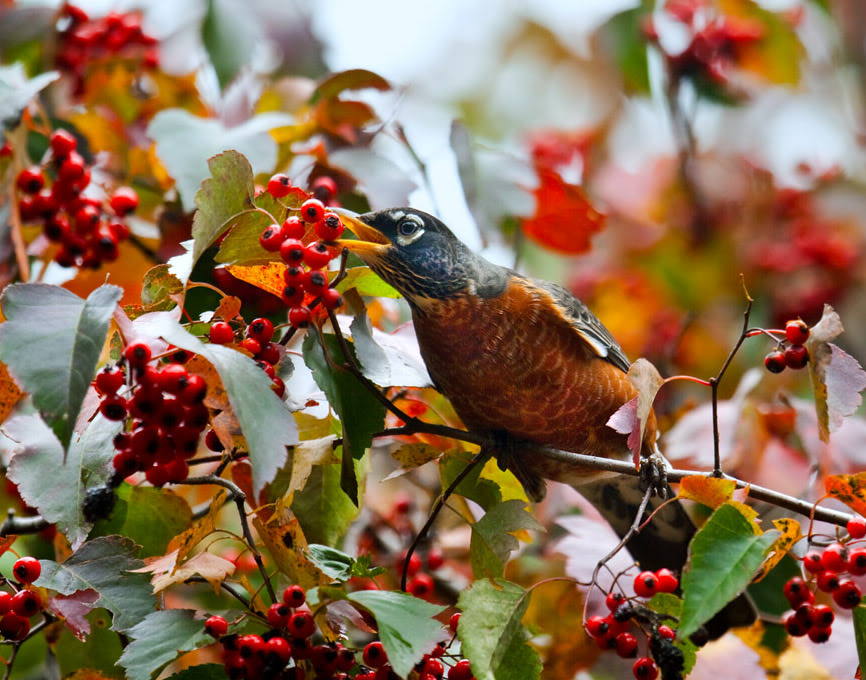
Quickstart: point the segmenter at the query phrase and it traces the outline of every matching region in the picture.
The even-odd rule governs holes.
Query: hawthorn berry
[[[810,333],[809,327],[802,320],[798,319],[796,320],[790,320],[786,323],[785,330],[785,334],[788,341],[793,345],[803,345],[809,337]]]
[[[251,337],[247,337],[240,341],[238,344],[239,347],[247,351],[254,356],[258,354],[261,350],[261,343],[257,340]]]
[[[109,420],[116,421],[121,421],[126,418],[128,411],[128,403],[126,399],[115,394],[109,394],[102,399],[99,406],[99,410],[102,415]]]
[[[801,619],[797,617],[796,612],[790,612],[784,619],[784,625],[788,634],[793,637],[801,637],[807,634],[809,628]]]
[[[213,344],[226,344],[231,343],[234,339],[234,331],[229,323],[222,321],[217,321],[212,323],[209,332],[209,341]]]
[[[283,174],[275,174],[269,180],[267,188],[268,192],[275,198],[281,198],[287,196],[291,190],[291,181],[287,175]]]
[[[22,640],[26,637],[30,630],[30,623],[28,618],[10,612],[0,619],[0,636],[8,640]]]
[[[197,374],[191,374],[188,379],[186,384],[181,390],[178,397],[185,406],[193,406],[201,403],[206,395],[207,391],[207,385],[205,379],[201,376]]]
[[[425,573],[418,573],[407,582],[407,592],[421,599],[427,599],[432,595],[434,588],[434,582],[432,577]]]
[[[362,654],[363,663],[371,668],[377,669],[383,667],[387,662],[387,655],[381,642],[379,641],[374,641],[367,644],[364,648]]]
[[[765,368],[772,373],[780,373],[786,368],[786,357],[785,352],[777,349],[768,353],[764,359]]]
[[[421,674],[427,674],[435,678],[442,678],[444,671],[444,665],[438,659],[430,658],[425,663]]]
[[[435,571],[444,565],[444,555],[437,549],[434,548],[429,550],[426,559],[428,569]],[[328,309],[328,293],[334,289],[330,289],[323,298],[323,303]]]
[[[661,625],[657,627],[657,632],[660,637],[667,640],[674,640],[676,636],[675,631],[666,625]]]
[[[291,265],[298,265],[303,261],[305,253],[305,247],[302,241],[298,239],[285,239],[282,243],[279,248],[280,255],[283,261]]]
[[[846,528],[851,538],[857,539],[866,537],[866,518],[861,517],[852,517],[847,523]]]
[[[115,394],[123,385],[125,381],[125,375],[122,369],[116,366],[113,367],[107,366],[97,374],[95,381],[95,387],[102,395]]]
[[[264,656],[269,659],[284,664],[288,663],[291,656],[291,648],[288,642],[281,637],[273,637],[268,639],[264,646]]]
[[[271,224],[262,231],[259,238],[259,242],[263,249],[269,252],[278,252],[283,242],[286,240],[279,226],[275,224]]]
[[[611,592],[606,596],[605,603],[609,611],[613,613],[618,609],[620,605],[627,601],[624,594],[619,592]]]
[[[332,258],[328,248],[322,241],[314,241],[306,246],[303,259],[305,264],[312,269],[320,269],[326,266]]]
[[[310,189],[314,197],[327,204],[333,199],[337,192],[337,185],[332,177],[324,175],[315,179],[312,183]]]
[[[300,611],[294,613],[290,618],[286,627],[293,637],[303,638],[309,638],[315,633],[316,627],[315,622],[310,612]]]
[[[274,327],[272,322],[266,318],[256,318],[247,326],[247,335],[262,344],[270,342],[274,333]]]
[[[597,639],[606,635],[609,631],[610,625],[606,617],[602,617],[597,615],[587,619],[584,625],[587,632],[590,636]]]
[[[285,394],[285,383],[281,378],[277,376],[272,379],[272,383],[270,389],[276,394],[278,398],[282,399]]]
[[[180,364],[167,364],[159,372],[157,376],[157,384],[163,391],[173,395],[178,393],[188,383],[189,374],[186,368]]]
[[[263,342],[261,350],[256,356],[257,359],[268,363],[275,366],[279,361],[281,357],[278,344],[273,342]]]
[[[49,143],[55,158],[63,158],[73,151],[77,148],[77,139],[73,134],[63,128],[53,131],[49,139]]]
[[[311,310],[307,307],[303,305],[293,307],[289,310],[288,317],[289,323],[296,328],[304,328],[308,326],[311,318]]]
[[[822,563],[822,557],[821,553],[815,550],[811,550],[804,555],[803,562],[805,570],[811,573],[818,573],[823,570]]]
[[[145,478],[153,487],[161,487],[170,482],[170,472],[165,465],[155,463],[145,470]]]
[[[11,601],[11,606],[12,612],[20,616],[28,618],[33,616],[41,611],[42,607],[42,601],[38,594],[34,591],[25,589],[20,591],[14,595]]]
[[[821,558],[821,563],[824,570],[840,573],[845,571],[847,567],[849,556],[847,548],[840,543],[834,543],[824,548]]]
[[[18,559],[13,566],[13,575],[18,582],[24,584],[28,584],[33,582],[38,579],[41,574],[41,563],[35,558],[29,556]]]
[[[655,572],[658,583],[658,592],[667,593],[674,593],[680,585],[677,577],[670,569],[662,568]]]
[[[11,611],[11,606],[12,594],[6,591],[0,591],[0,616],[7,614]]]
[[[139,197],[136,191],[130,187],[123,186],[117,188],[113,193],[110,199],[110,205],[115,214],[120,217],[123,217],[134,211],[138,207],[139,201]]]
[[[861,576],[866,574],[866,549],[858,549],[850,552],[847,570],[852,576]]]
[[[650,571],[643,571],[634,579],[634,589],[636,594],[641,597],[647,598],[651,598],[655,593],[659,591],[659,583],[656,574]]]
[[[306,232],[306,227],[298,216],[290,216],[282,223],[281,232],[284,239],[302,239]]]
[[[323,219],[325,212],[325,206],[321,201],[315,198],[312,198],[307,200],[301,205],[300,212],[301,219],[307,223],[317,223]]]
[[[396,562],[395,567],[397,571],[401,573],[404,571],[411,577],[418,573],[423,565],[420,556],[414,551],[410,557],[407,564],[404,552]]]
[[[459,623],[461,616],[461,612],[456,612],[450,617],[449,622],[449,627],[453,634],[457,634]]]
[[[238,651],[243,658],[248,659],[264,651],[265,642],[258,634],[248,634],[238,638],[237,643]]]
[[[44,177],[41,169],[37,166],[32,166],[21,171],[16,178],[16,185],[19,190],[26,194],[36,194],[44,187]]]
[[[638,642],[633,634],[625,632],[617,635],[615,639],[616,649],[616,654],[622,658],[634,658],[637,654]]]
[[[828,570],[818,573],[816,580],[816,584],[819,589],[824,592],[831,593],[838,589],[840,585],[840,580],[838,574]]]
[[[465,659],[460,659],[451,669],[448,676],[449,680],[471,680],[473,677],[469,661]]]
[[[85,175],[86,163],[83,157],[76,151],[71,151],[68,155],[62,162],[58,170],[58,181],[63,182],[74,182],[82,179]]]
[[[315,229],[317,236],[325,241],[333,241],[339,238],[342,234],[344,230],[344,226],[339,216],[335,213],[327,212],[320,221],[316,222]]]
[[[322,269],[310,269],[305,275],[303,281],[306,292],[314,296],[319,297],[323,295],[328,286],[328,276]]]
[[[650,657],[641,657],[635,661],[632,670],[634,677],[638,680],[655,680],[658,676],[659,671],[655,662]]]
[[[809,629],[807,634],[810,640],[815,643],[823,643],[828,641],[832,633],[831,627],[822,628],[814,627]]]
[[[821,628],[829,628],[835,620],[835,614],[832,608],[827,605],[818,605],[813,608],[812,617],[812,625]]]
[[[838,606],[844,609],[852,609],[860,603],[862,596],[861,590],[857,584],[852,581],[844,580],[838,586],[832,593],[832,597]]]
[[[292,608],[297,608],[302,606],[306,600],[306,595],[304,589],[298,585],[291,585],[284,590],[282,597],[283,602],[288,606]]]
[[[802,345],[791,345],[784,351],[785,363],[787,367],[796,370],[804,368],[807,364],[809,360],[809,354],[807,348]]]
[[[152,356],[150,347],[146,344],[142,342],[137,342],[127,346],[124,351],[124,357],[131,366],[141,369],[150,361]]]
[[[811,602],[814,598],[805,581],[799,577],[793,577],[785,583],[783,590],[785,596],[792,608],[796,608],[805,602]]]
[[[342,306],[344,302],[342,295],[334,288],[327,288],[322,294],[322,303],[326,310],[333,310]],[[435,569],[432,566],[431,569]]]

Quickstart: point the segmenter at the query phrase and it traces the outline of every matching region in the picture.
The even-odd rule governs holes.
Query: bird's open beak
[[[346,209],[336,208],[332,210],[340,215],[344,225],[357,236],[359,240],[339,239],[337,244],[356,254],[364,260],[380,258],[390,246],[390,242],[388,238],[376,229],[367,224],[355,213]]]

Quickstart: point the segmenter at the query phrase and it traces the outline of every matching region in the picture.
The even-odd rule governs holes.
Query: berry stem
[[[708,387],[712,385],[710,381],[701,379],[694,376],[684,375],[675,375],[664,379],[664,384],[677,380],[684,380],[693,382]]]
[[[10,203],[10,216],[11,230],[10,235],[16,260],[18,267],[21,281],[25,283],[30,280],[30,267],[22,232],[21,216],[18,204],[18,199],[15,184],[11,183],[9,203]]]

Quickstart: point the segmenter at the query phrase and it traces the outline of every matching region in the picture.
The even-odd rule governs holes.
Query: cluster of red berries
[[[281,399],[285,393],[285,383],[275,374],[275,366],[280,360],[279,344],[272,342],[274,334],[274,325],[268,318],[255,318],[250,324],[238,331],[245,336],[237,343],[239,347],[249,352],[260,367],[272,381],[272,389]],[[212,322],[209,332],[210,343],[223,345],[235,342],[235,330],[230,323],[223,321]],[[222,449],[215,449],[209,445],[211,449],[217,451]]]
[[[840,609],[853,609],[860,604],[862,597],[861,589],[854,581],[844,578],[845,574],[856,576],[866,575],[866,548],[851,549],[844,543],[833,543],[821,550],[809,550],[803,558],[803,567],[809,575],[808,581],[800,577],[791,577],[784,586],[784,593],[793,610],[784,617],[785,628],[792,637],[808,636],[813,642],[822,643],[830,639],[835,615],[832,607],[825,604],[815,604],[816,590],[829,594]],[[860,539],[866,536],[866,520],[856,516],[849,521],[847,527],[850,539]]]
[[[65,129],[57,129],[49,137],[50,157],[42,166],[31,166],[21,171],[16,178],[16,186],[21,195],[18,204],[21,220],[26,223],[41,223],[46,238],[61,245],[53,260],[65,267],[99,268],[102,263],[117,260],[119,253],[118,244],[129,237],[130,231],[123,218],[136,209],[139,201],[137,193],[130,187],[119,187],[111,196],[106,205],[96,198],[83,195],[84,190],[91,184],[91,171],[82,155],[77,152],[77,138]]]
[[[764,361],[766,369],[773,373],[781,373],[786,367],[796,370],[802,369],[808,364],[809,358],[808,350],[804,344],[808,339],[810,334],[809,328],[801,319],[787,321],[785,328],[785,339],[772,351],[766,355]]]
[[[667,0],[664,9],[668,15],[691,30],[691,40],[687,48],[677,55],[665,55],[673,77],[689,77],[721,85],[729,83],[731,68],[735,66],[742,48],[762,39],[766,33],[764,27],[759,21],[733,16],[707,16],[708,9],[701,0]],[[658,33],[650,16],[643,25],[644,35],[652,42],[658,42]]]
[[[0,636],[8,640],[23,640],[30,631],[30,619],[41,612],[43,608],[42,600],[37,592],[27,587],[39,578],[41,574],[41,566],[38,560],[32,557],[22,557],[13,564],[13,579],[5,581],[12,588],[12,592],[0,590]]]
[[[99,410],[106,418],[116,421],[129,421],[127,429],[116,436],[113,443],[117,452],[113,462],[119,480],[138,472],[144,472],[146,480],[155,486],[182,482],[189,474],[188,459],[195,455],[201,434],[209,424],[210,414],[203,402],[207,389],[206,381],[200,375],[190,374],[181,363],[170,363],[159,366],[151,365],[151,350],[145,343],[132,343],[124,349],[124,358],[133,380],[128,385],[127,374],[121,365],[107,366],[97,374],[94,384],[101,397]]]
[[[281,224],[272,224],[261,233],[259,241],[262,247],[269,252],[278,252],[287,266],[284,275],[285,286],[281,296],[283,302],[289,309],[288,315],[289,323],[296,328],[306,327],[311,319],[311,308],[304,304],[305,297],[319,298],[326,309],[334,309],[342,305],[342,298],[337,290],[329,287],[329,279],[325,267],[336,256],[329,244],[341,236],[345,226],[337,213],[327,211],[323,202],[316,198],[308,198],[300,207],[299,216],[291,215]],[[276,198],[286,197],[293,189],[287,175],[279,174],[270,178],[267,191]],[[304,241],[310,227],[319,240]]]
[[[606,605],[610,613],[605,616],[591,616],[585,623],[585,629],[600,649],[615,651],[621,658],[635,658],[638,652],[638,638],[629,631],[633,608],[623,593],[611,592],[606,597]],[[634,578],[634,590],[637,596],[643,598],[650,598],[657,593],[675,593],[679,586],[678,578],[671,570],[664,568],[654,571],[643,571]],[[640,680],[653,680],[658,676],[659,670],[655,662],[649,656],[636,659],[632,669],[634,676]],[[666,625],[658,625],[654,631],[661,638],[671,641],[675,638],[675,631]]]
[[[56,55],[56,63],[58,67],[68,72],[74,77],[76,93],[80,93],[83,86],[83,77],[87,63],[103,57],[132,59],[140,61],[142,67],[149,69],[158,67],[159,57],[156,47],[157,40],[143,30],[141,14],[113,12],[100,19],[91,19],[84,10],[74,5],[66,3],[61,10],[58,22],[58,43]]]

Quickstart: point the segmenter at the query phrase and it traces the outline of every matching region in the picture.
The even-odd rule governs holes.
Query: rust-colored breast
[[[607,457],[628,456],[626,438],[605,425],[611,414],[637,394],[624,372],[596,354],[554,306],[544,291],[514,279],[501,297],[486,299],[471,295],[440,301],[424,300],[414,312],[416,335],[429,372],[442,392],[447,396],[467,427],[474,430],[505,430],[515,438],[531,440],[565,450]],[[655,419],[648,424],[646,442],[655,441]]]

